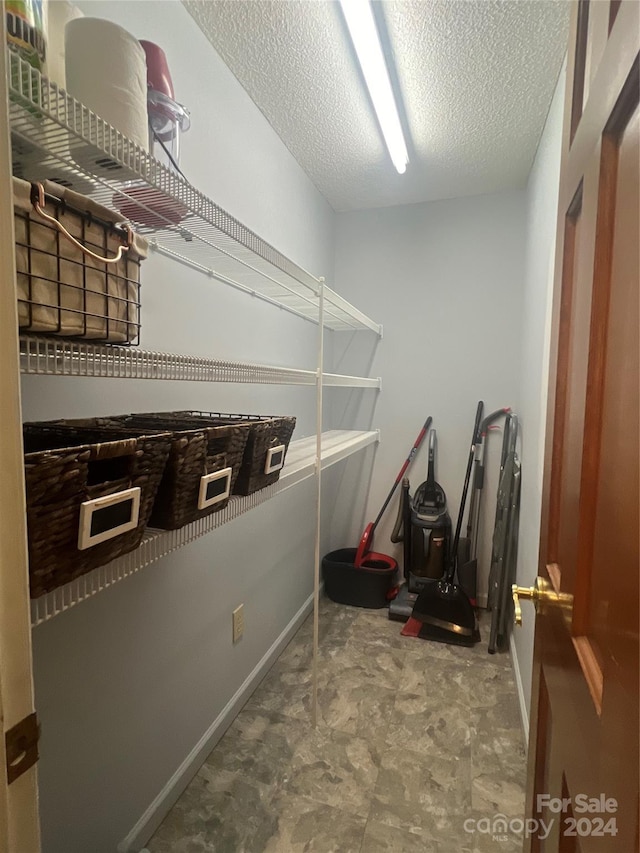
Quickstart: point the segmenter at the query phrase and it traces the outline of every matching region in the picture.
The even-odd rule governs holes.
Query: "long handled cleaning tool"
[[[501,453],[493,537],[488,589],[488,597],[487,606],[490,611],[498,607],[500,581],[499,581],[501,561],[504,551],[506,521],[508,505],[507,490],[503,481],[504,472],[512,437],[511,423],[513,415],[509,414],[505,421]]]
[[[510,414],[505,425],[505,439],[503,445],[504,458],[497,498],[496,524],[489,590],[489,602],[492,613],[488,652],[492,654],[508,645],[509,624],[511,613],[511,585],[514,581],[517,553],[520,488],[520,464],[516,449],[518,434],[518,417],[514,414]]]
[[[479,434],[479,429],[484,403],[479,402],[477,408],[457,523],[447,571],[442,579],[425,587],[419,595],[415,603],[412,615],[412,619],[422,623],[419,634],[422,638],[469,645],[478,641],[475,612],[468,597],[461,587],[454,583],[457,558],[457,553],[470,477],[475,454],[475,443]]]
[[[375,530],[385,511],[397,487],[398,486],[421,444],[432,421],[432,417],[430,415],[426,420],[411,449],[408,456],[399,472],[391,489],[378,515],[373,523],[368,523],[363,533],[357,550],[354,564],[357,567],[361,567],[367,553],[369,553],[372,549]]]
[[[508,415],[511,411],[510,407],[503,407],[491,413],[482,419],[476,439],[475,458],[472,477],[470,502],[466,532],[466,537],[469,541],[469,558],[468,562],[459,559],[457,569],[458,581],[465,591],[475,606],[477,597],[478,541],[485,470],[484,459],[487,437],[492,424],[502,415]]]
[[[471,560],[475,559],[477,555],[477,546],[481,503],[484,484],[484,476],[485,472],[484,459],[488,431],[494,427],[490,426],[501,416],[511,413],[511,407],[503,407],[493,412],[483,419],[480,426],[478,439],[476,444],[475,461],[473,476],[472,488],[466,533],[471,542]]]

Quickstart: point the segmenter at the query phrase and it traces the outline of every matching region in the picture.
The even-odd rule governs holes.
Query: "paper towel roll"
[[[65,62],[67,91],[141,147],[148,151],[147,86],[146,60],[144,51],[137,40],[123,28],[109,21],[97,18],[81,17],[68,22],[65,29]]]
[[[47,72],[49,79],[56,83],[60,88],[66,89],[65,56],[65,28],[68,22],[83,16],[81,10],[68,0],[52,0],[47,5],[48,12],[47,31]]]

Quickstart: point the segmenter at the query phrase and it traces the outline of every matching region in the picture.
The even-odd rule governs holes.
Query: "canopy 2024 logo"
[[[572,798],[559,798],[546,794],[539,794],[536,799],[536,812],[538,817],[525,819],[517,818],[510,818],[503,814],[497,814],[491,817],[465,820],[463,825],[465,832],[491,835],[493,841],[506,841],[512,836],[536,837],[544,841],[558,825],[558,834],[562,836],[599,837],[618,835],[616,818],[611,816],[617,812],[618,804],[616,800],[603,794],[597,797],[579,794]]]
[[[560,835],[567,836],[595,837],[614,836],[618,833],[616,817],[609,817],[617,812],[618,806],[617,800],[602,794],[594,798],[581,793],[572,798],[568,797],[562,798],[552,797],[548,794],[538,794],[536,800],[537,813],[549,812],[560,815],[561,827]]]

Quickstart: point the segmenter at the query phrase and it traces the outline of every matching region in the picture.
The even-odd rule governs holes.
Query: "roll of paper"
[[[67,91],[134,142],[148,151],[147,82],[146,60],[144,51],[137,39],[117,24],[99,18],[81,17],[68,22],[65,29],[65,62]]]
[[[66,89],[65,56],[65,27],[70,21],[83,16],[81,10],[68,0],[54,0],[48,4],[47,39],[47,74],[50,80],[54,82],[62,89]]]

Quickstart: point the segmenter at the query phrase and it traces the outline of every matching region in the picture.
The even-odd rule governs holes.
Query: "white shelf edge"
[[[362,377],[327,373],[323,373],[323,385],[327,387],[375,388],[377,390],[381,390],[382,381],[381,377]]]
[[[298,294],[292,294],[295,304],[289,305],[283,299],[277,299],[260,290],[242,283],[167,246],[152,240],[149,245],[151,250],[186,266],[197,270],[214,279],[310,322],[318,325],[318,292],[314,291],[313,296],[302,297]],[[325,297],[325,327],[333,331],[361,331],[368,328],[382,338],[383,325],[377,324],[345,299],[325,285],[323,290],[330,295]]]
[[[217,528],[314,475],[316,466],[316,436],[291,442],[280,478],[276,483],[247,497],[232,497],[227,506],[219,512],[174,531],[147,530],[139,548],[62,586],[31,601],[31,627],[36,627],[162,558],[199,538],[208,534]],[[379,441],[379,431],[362,431],[334,430],[323,433],[321,468],[324,469]]]
[[[374,322],[366,315],[329,287],[325,286],[325,299],[330,305],[347,313],[358,323],[374,332],[381,338],[383,334],[383,326]]]
[[[315,385],[317,371],[244,362],[225,361],[185,355],[143,350],[136,347],[96,344],[87,342],[23,335],[20,338],[20,358],[21,372],[27,375],[76,376],[111,378],[219,382],[263,384]],[[324,373],[322,383],[332,386],[357,387],[379,389],[381,379]]]
[[[312,290],[310,296],[289,292],[290,296],[299,297],[297,307],[289,306],[282,301],[267,294],[254,287],[248,286],[218,271],[160,243],[154,239],[149,242],[149,248],[153,251],[183,265],[201,272],[209,277],[240,291],[266,302],[278,308],[317,325],[317,289]]]

